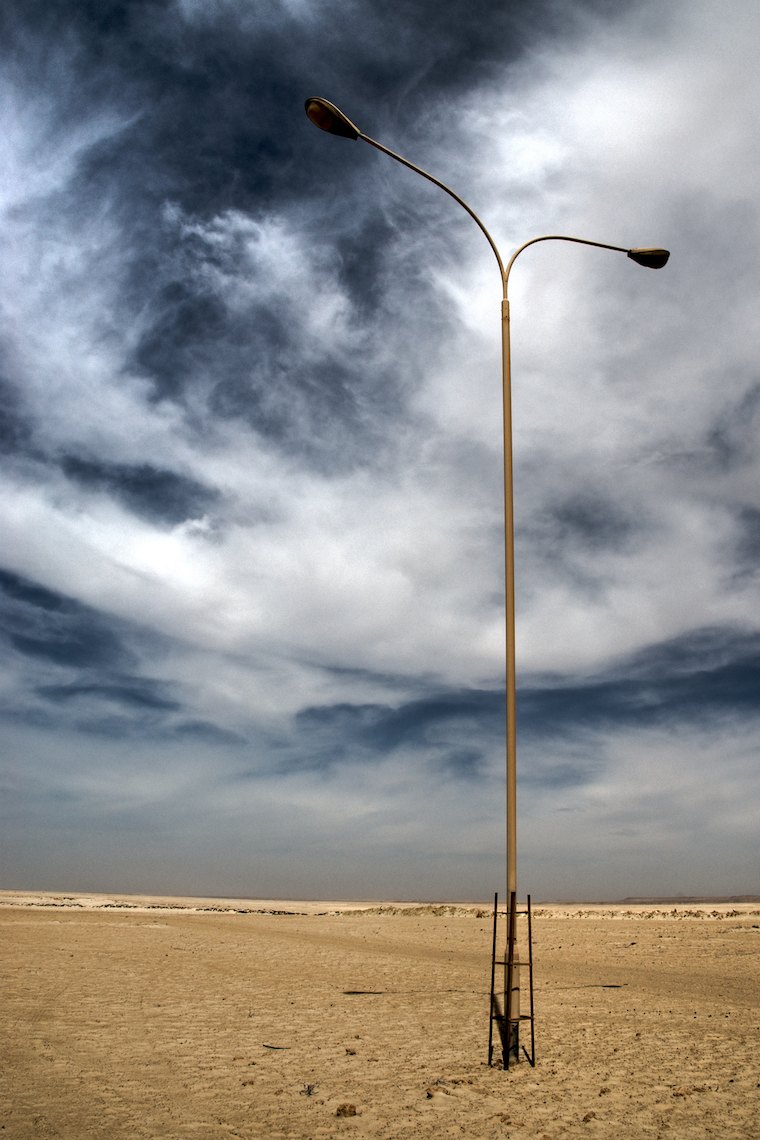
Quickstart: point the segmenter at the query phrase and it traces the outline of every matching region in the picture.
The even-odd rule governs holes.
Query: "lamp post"
[[[654,269],[662,268],[668,260],[670,251],[653,247],[628,248],[571,236],[552,234],[529,239],[515,251],[505,266],[497,247],[482,221],[467,203],[449,187],[426,171],[365,134],[336,106],[323,98],[311,97],[305,101],[306,114],[313,124],[327,132],[352,140],[360,139],[433,183],[455,200],[472,218],[486,238],[497,261],[502,282],[502,392],[503,416],[504,535],[506,698],[506,875],[507,901],[514,900],[517,891],[516,758],[515,588],[514,565],[514,507],[512,445],[510,324],[508,291],[509,275],[516,259],[528,246],[545,241],[565,241],[624,253],[637,264]],[[519,1009],[514,1017],[504,1014],[506,1036],[505,1063],[519,1059]],[[517,966],[514,922],[510,921],[505,962]],[[509,1009],[510,997],[505,994],[505,1007]]]

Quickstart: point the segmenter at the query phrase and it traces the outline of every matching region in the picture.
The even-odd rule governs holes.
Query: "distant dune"
[[[617,905],[646,904],[657,904],[686,905],[699,904],[760,903],[760,895],[732,895],[724,896],[631,896],[617,901]]]

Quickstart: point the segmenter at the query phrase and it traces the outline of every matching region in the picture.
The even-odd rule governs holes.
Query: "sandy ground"
[[[485,908],[142,899],[0,893],[0,944],[4,997],[1,1009],[0,1124],[1,1137],[214,1138],[420,1137],[519,1138],[760,1137],[760,905],[534,907],[537,1066],[522,1063],[508,1072],[486,1067],[491,920]]]

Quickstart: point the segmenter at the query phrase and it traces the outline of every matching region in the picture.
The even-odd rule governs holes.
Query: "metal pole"
[[[505,995],[507,1054],[504,1059],[505,1068],[511,1059],[519,1062],[519,980],[518,985],[517,1009],[514,1008],[513,973],[516,969],[519,979],[519,964],[516,946],[516,927],[513,914],[517,890],[517,812],[515,620],[514,519],[510,326],[509,301],[505,295],[501,305],[502,327],[503,478],[505,612],[505,657],[506,665],[505,688],[506,707],[505,744],[506,776],[506,896],[510,904],[510,911],[505,959],[508,963]],[[506,273],[504,279],[505,294],[507,282]]]
[[[502,302],[502,374],[503,430],[505,623],[506,671],[506,870],[507,898],[517,891],[516,777],[516,682],[515,659],[515,584],[514,561],[514,511],[512,433],[510,328],[509,303],[506,297]]]
[[[511,269],[517,256],[530,245],[546,241],[565,241],[625,253],[638,264],[652,268],[662,268],[668,260],[668,251],[656,248],[628,248],[567,235],[552,234],[535,237],[521,245],[512,255],[505,268],[500,252],[485,225],[469,204],[447,185],[428,172],[362,132],[339,108],[325,99],[313,97],[306,100],[305,109],[310,120],[323,131],[354,140],[359,139],[436,185],[453,199],[470,215],[485,237],[497,261],[503,289],[502,313],[502,362],[505,618],[506,676],[506,894],[510,907],[505,965],[510,977],[505,998],[508,1035],[513,996],[511,978],[512,970],[518,970],[516,988],[518,1007],[515,1014],[514,1059],[519,1061],[519,962],[516,944],[517,841],[516,718],[514,530],[514,508],[512,436],[510,323],[508,293],[508,282]],[[489,1061],[493,1041],[489,1035]],[[532,948],[530,954],[531,985],[532,981]]]

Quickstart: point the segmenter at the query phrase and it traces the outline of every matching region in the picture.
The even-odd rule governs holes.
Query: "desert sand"
[[[760,1137],[760,904],[594,906],[534,905],[537,1067],[523,1062],[508,1072],[487,1066],[491,923],[488,906],[245,901],[27,894],[0,891],[0,951],[3,981],[0,1131],[3,1137],[199,1138],[438,1137],[500,1138],[611,1137]]]

